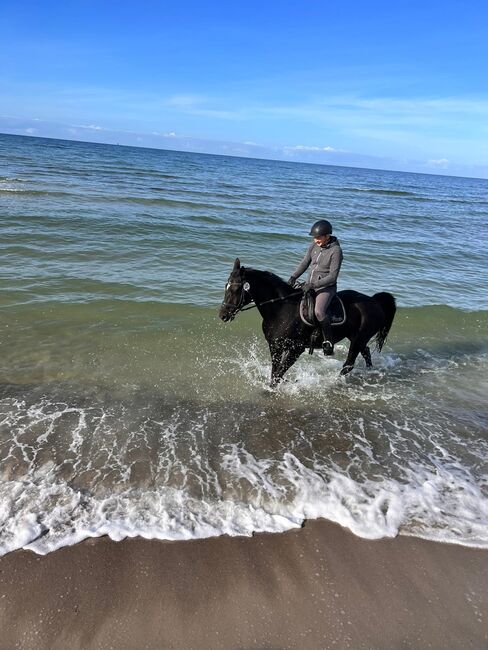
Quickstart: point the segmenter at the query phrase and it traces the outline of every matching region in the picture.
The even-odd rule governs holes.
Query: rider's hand
[[[287,282],[290,286],[294,287],[294,286],[296,282],[296,277],[292,275],[288,280]]]
[[[314,288],[312,284],[308,282],[306,282],[302,287],[303,292],[306,293],[313,292]]]

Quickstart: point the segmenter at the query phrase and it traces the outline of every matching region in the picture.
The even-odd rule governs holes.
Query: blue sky
[[[488,177],[488,3],[479,1],[452,2],[312,0],[306,1],[189,2],[51,1],[36,2],[3,0],[0,6],[0,131],[4,132],[283,159]]]

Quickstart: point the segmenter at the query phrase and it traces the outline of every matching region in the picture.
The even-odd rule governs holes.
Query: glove
[[[302,287],[302,289],[305,294],[310,292],[314,292],[314,288],[312,284],[308,282],[306,282]]]
[[[294,287],[295,283],[297,278],[296,277],[292,275],[288,280],[287,283],[288,284],[293,287]]]

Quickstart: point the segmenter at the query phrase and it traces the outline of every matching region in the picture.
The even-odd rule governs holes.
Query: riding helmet
[[[311,228],[309,235],[315,237],[332,234],[332,226],[330,222],[326,220],[320,220],[315,222]]]

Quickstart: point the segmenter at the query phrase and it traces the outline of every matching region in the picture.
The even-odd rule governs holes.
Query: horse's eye
[[[227,282],[225,288],[225,290],[228,290],[229,289],[231,285],[230,286],[230,282]]]

